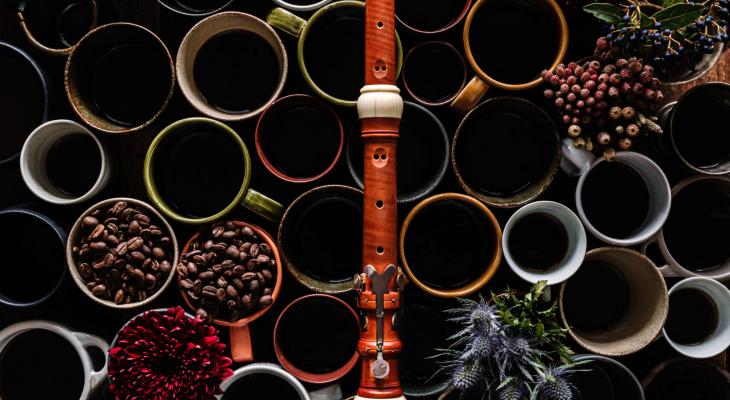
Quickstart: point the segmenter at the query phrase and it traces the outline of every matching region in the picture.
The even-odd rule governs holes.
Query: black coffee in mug
[[[99,148],[93,138],[86,134],[76,133],[61,138],[52,145],[46,157],[46,174],[51,184],[62,193],[72,197],[80,197],[90,190],[98,179],[101,167],[101,156]]]
[[[288,400],[300,400],[301,398],[299,394],[293,386],[282,378],[276,375],[261,372],[247,375],[235,381],[223,394],[222,400],[261,400],[265,399]]]
[[[2,263],[8,267],[3,269],[4,275],[0,282],[0,297],[12,302],[25,303],[30,303],[40,299],[49,294],[56,286],[64,275],[65,263],[64,246],[56,231],[47,224],[36,217],[22,212],[8,212],[0,214],[0,226],[4,227],[0,232],[0,251],[6,258]]]
[[[58,17],[57,22],[58,35],[64,46],[73,46],[92,28],[93,16],[93,8],[89,0],[84,2],[73,2],[69,4],[63,9]]]
[[[495,251],[496,240],[491,221],[473,206],[460,201],[444,200],[427,205],[412,219],[405,236],[403,251],[413,274],[427,286],[440,289],[452,289],[459,288],[479,278],[490,264]]]
[[[253,32],[245,30],[231,30],[219,34],[206,41],[200,49],[196,57],[193,72],[195,82],[201,93],[208,103],[223,112],[232,113],[246,113],[256,110],[268,102],[278,86],[280,74],[279,60],[273,48],[265,39]]]
[[[395,2],[396,6],[396,14],[401,21],[415,29],[426,31],[436,31],[446,27],[453,23],[459,18],[465,7],[466,0],[399,0]]]
[[[571,376],[570,381],[574,386],[573,392],[576,400],[620,400],[616,395],[611,378],[604,368],[594,361],[584,366],[582,366],[576,369],[580,370]]]
[[[697,272],[709,271],[727,262],[730,257],[730,249],[727,238],[727,228],[730,221],[730,191],[725,183],[720,184],[707,180],[701,180],[690,184],[675,194],[672,200],[672,205],[669,216],[663,228],[663,236],[671,256],[684,268]]]
[[[193,218],[201,218],[214,215],[224,210],[236,197],[244,181],[245,167],[243,151],[240,145],[230,134],[215,126],[203,123],[192,123],[181,127],[170,133],[161,140],[153,156],[153,171],[156,188],[161,197],[176,213]]]
[[[555,13],[545,1],[515,0],[496,0],[484,2],[474,15],[469,34],[470,47],[475,61],[489,77],[506,84],[519,84],[529,82],[538,78],[541,71],[549,68],[559,54],[561,35]]]
[[[569,244],[567,231],[561,221],[550,214],[540,212],[526,215],[517,220],[511,230],[508,246],[513,258],[521,267],[539,272],[545,272],[559,265],[566,256]]]
[[[623,273],[611,264],[596,260],[587,260],[566,283],[563,296],[563,304],[565,316],[569,324],[579,330],[593,332],[599,332],[608,330],[621,320],[627,312],[631,301],[629,283]]]
[[[685,288],[672,293],[669,298],[669,310],[665,326],[666,334],[671,340],[684,345],[693,345],[700,344],[713,335],[718,326],[719,320],[718,309],[713,299],[702,290],[691,288]]]
[[[403,71],[404,80],[413,94],[428,102],[438,103],[453,97],[461,88],[465,80],[465,74],[464,61],[459,56],[458,52],[443,44],[434,43],[420,46],[414,49],[409,55]]]
[[[588,220],[598,231],[607,236],[619,239],[627,238],[641,229],[646,221],[650,210],[650,196],[648,187],[643,177],[633,168],[620,162],[601,162],[590,171],[584,181],[581,197],[584,211]]]
[[[281,349],[282,355],[296,367],[309,373],[324,374],[336,371],[346,365],[357,351],[357,344],[359,340],[359,330],[358,321],[347,307],[332,299],[320,297],[310,297],[293,305],[281,318],[277,332],[277,339]]]
[[[701,169],[711,169],[730,161],[730,136],[725,133],[725,128],[730,125],[730,88],[711,85],[706,87],[700,87],[688,93],[675,107],[672,118],[671,136],[680,155],[691,165]]]
[[[0,398],[5,400],[48,399],[69,400],[78,400],[83,392],[85,375],[82,362],[73,345],[60,335],[44,329],[37,329],[21,333],[10,341],[0,356]]]
[[[330,95],[343,100],[353,101],[357,99],[363,86],[364,74],[364,24],[364,8],[348,6],[339,8],[324,14],[311,25],[304,46],[303,56],[310,76],[313,81],[321,90]]]
[[[132,43],[120,44],[101,54],[91,72],[90,93],[99,112],[111,121],[119,125],[132,127],[140,125],[153,118],[163,106],[169,94],[171,71],[170,62],[160,43]]]

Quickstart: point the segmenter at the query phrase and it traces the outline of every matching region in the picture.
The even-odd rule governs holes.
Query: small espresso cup
[[[279,6],[293,11],[304,12],[313,11],[322,7],[333,1],[331,0],[312,0],[302,1],[300,0],[296,1],[276,0],[272,1]]]
[[[503,236],[502,249],[506,262],[518,276],[532,284],[545,279],[549,285],[561,283],[572,276],[582,264],[585,256],[587,244],[586,233],[580,220],[567,206],[551,201],[537,201],[524,206],[514,213],[505,226]]]
[[[319,9],[307,21],[282,8],[274,8],[266,19],[269,24],[298,38],[297,58],[301,72],[306,82],[317,95],[331,103],[342,106],[355,107],[365,75],[364,67],[365,39],[365,3],[360,1],[345,0],[333,2]],[[400,40],[396,33],[397,47],[396,60],[384,60],[387,65],[396,65],[396,76],[400,73],[403,55]]]
[[[556,0],[529,1],[525,0],[477,0],[466,17],[463,34],[464,49],[468,60],[476,75],[461,92],[451,104],[451,108],[460,114],[464,114],[475,106],[491,86],[510,91],[523,90],[535,87],[542,82],[540,74],[543,70],[552,70],[561,62],[567,51],[568,43],[568,27],[566,19]],[[514,34],[505,35],[515,20],[521,21],[522,28]]]
[[[307,183],[315,181],[323,177],[335,167],[342,151],[344,140],[343,128],[337,113],[321,100],[304,94],[287,95],[274,102],[261,115],[256,127],[255,140],[257,153],[263,164],[274,176],[285,181],[296,183]]]
[[[284,214],[279,225],[277,241],[284,261],[289,271],[299,283],[316,292],[334,294],[353,290],[352,277],[361,272],[363,219],[362,209],[363,195],[362,191],[348,186],[336,185],[326,185],[309,190],[293,201]]]
[[[119,134],[134,132],[146,127],[159,117],[171,99],[175,83],[175,71],[170,53],[161,39],[151,31],[141,26],[124,22],[118,22],[101,26],[92,30],[78,42],[69,55],[64,72],[66,94],[75,113],[88,125],[103,132]]]
[[[448,168],[450,144],[446,130],[442,123],[432,112],[417,104],[405,101],[396,152],[398,162],[396,175],[398,184],[397,197],[398,203],[408,203],[421,200],[434,191],[442,181]],[[358,187],[363,188],[363,145],[359,123],[355,123],[349,133],[346,154],[348,168]]]
[[[11,325],[0,331],[0,372],[0,397],[4,400],[17,400],[50,398],[88,400],[93,398],[97,390],[106,379],[107,373],[106,361],[100,369],[95,367],[88,349],[94,348],[106,354],[109,348],[108,343],[99,337],[84,333],[72,331],[58,323],[40,320],[29,320]]]
[[[708,175],[725,175],[730,173],[730,139],[721,130],[730,123],[730,85],[723,82],[712,82],[698,85],[687,91],[677,101],[666,106],[660,111],[662,125],[668,135],[664,135],[660,138],[663,149],[667,149],[671,157],[677,160],[686,167],[695,172]],[[702,118],[697,117],[702,114]]]
[[[26,185],[36,196],[50,203],[64,205],[81,203],[100,193],[109,182],[111,171],[109,154],[105,147],[91,131],[76,122],[68,120],[55,120],[44,123],[37,128],[28,136],[21,152],[20,165],[22,177]]]
[[[277,358],[282,366],[295,377],[305,382],[320,384],[337,381],[352,370],[358,364],[359,358],[357,347],[360,336],[360,321],[358,315],[347,303],[333,296],[324,294],[312,294],[298,298],[284,308],[277,321],[273,332],[274,347]]]
[[[0,148],[0,166],[6,165],[16,161],[20,154],[23,144],[29,133],[39,125],[47,120],[50,94],[46,76],[38,63],[26,52],[8,43],[0,41],[0,105],[0,118],[3,122],[3,144]]]
[[[236,400],[244,398],[259,399],[269,398],[279,400],[311,400],[310,395],[300,381],[292,375],[277,365],[268,363],[255,363],[235,370],[233,375],[220,385],[224,393],[216,397],[220,400]]]
[[[561,154],[561,146],[557,128],[547,113],[530,101],[515,97],[496,97],[485,101],[467,113],[459,125],[453,140],[451,152],[452,165],[459,183],[468,194],[491,206],[503,208],[512,208],[528,203],[542,194],[552,182],[560,164]]]
[[[627,246],[635,245],[646,241],[661,229],[668,217],[671,205],[671,190],[666,176],[659,166],[645,155],[628,151],[618,152],[613,161],[595,157],[591,152],[574,148],[571,139],[567,138],[563,140],[563,158],[560,165],[566,173],[579,177],[576,189],[575,199],[578,213],[585,227],[597,238],[612,245]]]
[[[229,6],[235,0],[157,0],[160,5],[169,10],[181,16],[194,17],[198,17],[207,16],[221,11]]]
[[[658,268],[665,277],[705,277],[724,281],[730,279],[730,249],[725,243],[727,223],[730,216],[730,178],[717,176],[695,175],[680,182],[672,188],[672,204],[667,221],[655,237],[642,245],[642,249],[645,253],[651,244],[657,244],[662,258],[665,264]]]
[[[600,398],[619,400],[645,400],[645,395],[641,383],[630,369],[620,362],[608,357],[592,354],[580,354],[572,357],[575,362],[584,362],[585,364],[578,367],[576,372],[571,375],[570,380],[573,385],[574,400],[588,400]]]
[[[181,42],[176,59],[176,68],[182,93],[193,107],[206,116],[224,121],[239,121],[255,117],[265,110],[280,94],[283,89],[288,71],[288,58],[283,44],[277,33],[261,19],[249,14],[238,12],[223,12],[208,17],[194,25]]]
[[[277,202],[249,188],[251,176],[251,162],[247,146],[234,130],[224,123],[206,118],[187,118],[175,122],[163,129],[150,144],[145,158],[144,169],[144,180],[148,195],[155,206],[169,217],[179,222],[191,224],[209,223],[223,217],[241,205],[271,221],[278,221],[283,207]]]
[[[413,32],[423,34],[436,34],[446,32],[461,22],[466,16],[472,4],[472,0],[463,0],[435,1],[425,2],[421,0],[400,0],[395,2],[395,11],[397,21],[404,27]]]
[[[64,261],[64,248],[66,241],[66,232],[48,217],[35,211],[19,208],[0,209],[0,246],[0,251],[8,257],[2,264],[3,277],[0,281],[0,305],[23,308],[35,306],[45,302],[55,294],[62,284],[66,273],[66,265]],[[20,284],[20,282],[33,282],[33,284]]]
[[[685,400],[692,397],[699,399],[725,399],[730,398],[730,373],[710,360],[689,359],[684,357],[678,357],[662,362],[653,368],[645,377],[642,382],[648,400]]]
[[[429,41],[419,44],[411,49],[405,57],[402,76],[403,84],[406,91],[419,103],[428,106],[438,106],[450,103],[463,88],[466,83],[467,73],[466,63],[457,49],[448,42],[436,41]]]
[[[645,256],[633,250],[616,247],[605,247],[592,250],[587,253],[583,264],[575,274],[561,285],[559,299],[561,318],[571,337],[580,345],[591,352],[607,356],[622,356],[634,353],[649,345],[659,335],[667,317],[668,297],[666,284],[653,263]]]
[[[662,332],[669,345],[682,355],[693,358],[710,358],[725,352],[730,346],[730,289],[712,279],[700,277],[685,278],[669,290],[669,312],[665,327]]]
[[[455,193],[444,193],[427,198],[414,207],[403,222],[399,240],[401,262],[409,280],[428,294],[440,297],[464,297],[476,292],[492,278],[500,263],[502,254],[501,249],[502,231],[496,218],[486,206],[473,197]]]
[[[18,9],[19,24],[28,40],[39,50],[52,55],[66,55],[71,52],[74,45],[90,30],[96,27],[98,19],[98,9],[96,0],[64,0],[51,2],[39,0],[27,0],[19,2]]]

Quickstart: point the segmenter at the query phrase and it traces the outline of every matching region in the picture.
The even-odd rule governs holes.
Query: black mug
[[[19,23],[29,41],[39,50],[52,55],[65,55],[69,53],[77,42],[87,33],[96,26],[98,18],[98,9],[96,0],[27,0],[19,2],[18,9]]]
[[[585,362],[585,365],[579,365],[570,379],[574,386],[573,400],[644,400],[645,396],[641,385],[635,375],[625,366],[619,362],[607,357],[590,354],[581,354],[573,357],[575,362]]]
[[[647,400],[683,400],[695,398],[705,400],[722,400],[730,398],[730,373],[715,361],[711,360],[692,359],[683,357],[669,360],[658,365],[648,373],[642,382]]]
[[[427,106],[438,106],[448,104],[453,101],[465,86],[467,77],[467,68],[466,63],[458,49],[448,42],[438,41],[429,41],[420,44],[411,49],[405,57],[402,74],[404,89],[418,102]]]
[[[66,274],[65,249],[67,236],[63,229],[48,217],[35,211],[21,208],[0,209],[0,224],[3,228],[0,232],[0,252],[5,255],[4,266],[4,275],[0,281],[0,304],[13,307],[31,307],[43,303],[56,293],[61,285]]]
[[[400,136],[397,143],[396,156],[398,161],[397,168],[398,189],[397,193],[398,203],[407,203],[421,200],[433,192],[441,182],[448,168],[449,150],[449,142],[446,130],[443,125],[435,115],[421,105],[405,101],[400,127]],[[360,136],[360,126],[358,122],[351,130],[348,139],[346,156],[348,168],[358,187],[363,188],[363,146]]]

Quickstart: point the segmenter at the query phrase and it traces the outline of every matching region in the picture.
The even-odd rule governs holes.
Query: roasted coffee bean
[[[166,256],[166,254],[164,250],[162,248],[158,247],[154,247],[152,250],[152,254],[155,259],[160,260],[164,260]]]
[[[232,270],[234,274],[239,276],[244,274],[246,272],[246,268],[241,265],[236,265]]]
[[[155,287],[157,282],[157,278],[153,275],[148,273],[144,275],[145,279],[146,286],[149,288],[151,288]]]
[[[89,247],[93,250],[98,252],[107,250],[108,246],[106,242],[100,241],[96,241],[98,242],[94,242],[90,243]]]
[[[168,260],[164,260],[160,262],[159,263],[159,271],[164,274],[166,274],[170,272],[172,268],[172,264]]]
[[[237,278],[235,279],[233,279],[231,283],[238,291],[242,291],[245,289],[245,285],[242,280],[241,280]]]
[[[248,252],[252,258],[257,258],[260,250],[258,244],[254,244],[256,243],[252,244],[249,251]]]
[[[272,304],[273,302],[273,297],[270,295],[265,295],[260,298],[259,297],[258,303],[260,307],[266,307]]]
[[[90,231],[94,229],[99,223],[98,219],[92,216],[87,216],[82,219],[82,227],[87,230]]]
[[[137,213],[139,214],[134,215],[134,220],[138,222],[140,225],[144,226],[148,226],[151,222],[150,218],[146,215],[141,213]],[[131,221],[130,224],[131,226]]]
[[[212,271],[206,271],[199,273],[198,277],[202,280],[206,281],[210,281],[214,279],[215,277],[215,273]]]
[[[247,242],[245,243],[244,243],[239,246],[239,250],[242,252],[246,252],[247,253],[250,251],[252,244],[253,243]]]
[[[273,275],[269,269],[262,269],[261,273],[264,278],[266,282],[270,282],[273,278]]]
[[[106,286],[102,284],[97,284],[99,285],[95,285],[92,290],[92,294],[97,297],[101,297],[106,294]]]
[[[226,293],[229,298],[232,299],[238,298],[238,294],[236,289],[234,286],[230,285],[229,284],[226,288]]]
[[[232,245],[228,247],[226,251],[226,255],[230,257],[232,259],[237,260],[239,257],[239,253],[240,253],[237,247],[233,245]]]
[[[144,246],[144,241],[141,237],[137,236],[136,236],[132,238],[127,242],[129,252],[130,251],[135,251],[139,249],[143,246]]]
[[[225,232],[225,228],[221,225],[216,225],[218,226],[214,226],[211,233],[213,237],[219,237]]]
[[[220,276],[216,281],[216,285],[220,288],[224,288],[228,286],[228,281],[222,276]]]
[[[183,289],[188,290],[192,289],[194,284],[192,283],[194,282],[189,279],[183,279],[181,282],[181,287],[182,285]]]
[[[128,257],[129,257],[134,261],[138,263],[142,263],[146,258],[146,257],[142,252],[136,251],[134,251],[130,253]]]
[[[114,300],[116,304],[121,304],[124,302],[125,294],[124,290],[120,288],[120,289],[117,290],[115,295]]]
[[[124,255],[127,253],[128,249],[128,243],[126,242],[122,242],[116,247],[115,252],[119,255]]]
[[[202,288],[202,296],[208,298],[215,298],[217,293],[217,288],[213,286],[206,286]]]
[[[92,231],[88,236],[88,239],[93,241],[97,240],[102,237],[103,234],[105,229],[104,225],[98,224]]]
[[[142,227],[140,225],[138,221],[135,220],[130,222],[128,228],[128,232],[133,235],[140,235],[142,231]]]

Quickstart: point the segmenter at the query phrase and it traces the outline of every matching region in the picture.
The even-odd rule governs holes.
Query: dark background
[[[23,183],[17,163],[0,168],[0,208],[21,205],[43,212],[68,230],[81,213],[92,204],[102,199],[119,196],[132,197],[148,201],[142,178],[143,160],[148,144],[163,127],[178,119],[200,115],[187,103],[177,86],[171,103],[155,122],[141,131],[126,135],[115,136],[96,132],[98,137],[107,145],[112,155],[114,174],[105,192],[85,204],[61,207],[43,203],[30,192]],[[62,322],[76,330],[92,333],[111,341],[119,328],[132,317],[143,310],[124,311],[104,308],[88,299],[67,275],[61,288],[46,304],[29,309],[11,309],[0,305],[0,329],[18,321],[30,319],[45,319]],[[101,24],[118,21],[139,23],[157,33],[163,40],[174,58],[183,36],[200,18],[180,17],[161,7],[153,0],[99,0]],[[49,119],[65,118],[80,121],[69,106],[63,87],[63,73],[66,57],[49,56],[32,47],[21,31],[16,14],[17,0],[0,0],[0,39],[26,50],[40,63],[49,80],[52,99]],[[334,183],[356,186],[347,169],[344,154],[333,170],[321,180],[306,185],[282,182],[264,168],[254,151],[252,155],[253,166],[251,187],[277,200],[286,206],[301,193],[316,186]],[[273,325],[284,306],[293,299],[309,292],[285,273],[282,294],[270,311],[251,325],[256,361],[276,362],[272,342]],[[595,39],[599,36],[600,26],[590,17],[577,10],[564,6],[571,30],[568,60],[579,59],[592,54]],[[677,356],[662,339],[639,353],[619,360],[630,366],[640,380],[658,362]],[[302,78],[296,59],[297,39],[279,32],[288,52],[290,69],[283,95],[295,93],[313,94]],[[463,52],[463,22],[446,33],[426,36],[414,34],[403,28],[398,29],[406,52],[422,40],[448,40]],[[559,172],[551,187],[541,198],[561,202],[574,209],[575,180]],[[526,288],[525,284],[503,264],[497,275],[482,291],[485,295],[509,287]],[[274,4],[268,0],[236,0],[228,10],[244,11],[264,19]],[[241,207],[228,217],[258,224],[276,238],[277,225],[268,222]],[[242,122],[229,124],[243,139],[252,152],[255,148],[253,141],[256,118]],[[149,308],[165,307],[184,304],[174,282]],[[441,120],[452,138],[459,120],[445,107],[429,107]],[[541,105],[550,106],[541,96],[542,89],[538,88],[520,93],[506,93],[496,89],[490,90],[488,97],[509,94],[528,98]],[[727,52],[716,68],[701,81],[728,80]],[[346,134],[357,120],[355,109],[332,106],[340,114]],[[462,192],[450,167],[445,178],[436,192]],[[197,228],[172,222],[180,245],[184,244]],[[346,397],[354,395],[359,374],[357,368],[343,380]],[[665,169],[672,185],[688,173],[667,163]],[[513,211],[493,210],[503,227]],[[401,221],[415,204],[399,206],[399,217]],[[589,248],[602,247],[601,243],[589,234]],[[687,85],[670,92],[667,97],[674,98],[686,90]],[[339,297],[354,305],[354,295],[346,294]],[[221,337],[228,341],[226,329],[222,328]],[[407,291],[418,290],[412,284]],[[574,345],[576,352],[581,353],[582,349]],[[519,29],[519,21],[515,21],[515,29]],[[404,99],[412,101],[405,92]]]

